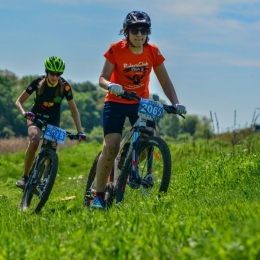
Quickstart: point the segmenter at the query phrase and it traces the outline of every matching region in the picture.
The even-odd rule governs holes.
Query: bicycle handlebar
[[[37,126],[41,129],[42,127],[46,127],[48,123],[47,121],[36,118],[33,121],[36,125]],[[66,132],[66,136],[71,140],[78,140],[78,134],[69,132],[65,130]]]
[[[124,94],[120,95],[117,95],[120,97],[127,100],[131,100],[136,99],[140,101],[141,97],[136,94],[136,92],[130,92],[124,91]],[[169,114],[176,114],[184,118],[185,120],[185,118],[182,114],[181,115],[178,111],[173,105],[168,105],[161,103],[163,106],[165,111]]]

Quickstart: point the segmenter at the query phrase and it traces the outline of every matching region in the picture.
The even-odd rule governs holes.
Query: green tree
[[[0,70],[0,112],[0,137],[21,136],[27,136],[27,130],[26,121],[15,106],[15,102],[18,97],[26,88],[37,75],[24,76],[20,79],[12,72],[5,70]],[[73,90],[74,98],[78,108],[84,132],[88,133],[90,138],[95,140],[102,141],[103,139],[102,122],[102,115],[105,95],[106,91],[88,81],[81,83],[75,83],[70,81]],[[157,132],[170,140],[174,138],[184,139],[179,135],[187,136],[191,136],[194,138],[210,138],[212,134],[212,130],[210,126],[210,120],[205,117],[200,118],[196,115],[187,115],[185,120],[181,119],[175,115],[164,114],[164,116],[158,121]],[[66,129],[74,131],[75,125],[67,102],[64,100],[61,107],[61,126]],[[23,104],[25,109],[26,110],[30,110],[33,104],[35,93]],[[128,129],[129,124],[127,119],[125,123]],[[164,103],[163,99],[161,102]]]
[[[87,135],[88,140],[92,142],[92,141],[96,141],[100,143],[102,143],[104,138],[103,132],[103,128],[100,126],[96,127],[94,127],[92,131],[91,131],[89,135]]]
[[[180,122],[178,116],[173,114],[168,114],[166,112],[159,122],[159,131],[161,135],[175,138],[178,136],[180,129]]]
[[[0,71],[0,108],[1,113],[0,114],[0,137],[12,136],[15,135],[15,129],[14,131],[15,122],[16,114],[15,116],[14,103],[14,95],[16,94],[15,87],[13,87],[17,85],[18,78],[12,73],[8,71]]]
[[[27,76],[24,76],[20,79],[19,84],[19,85],[22,89],[23,90],[27,88],[32,81],[38,77],[40,76],[38,75],[31,75]]]
[[[211,124],[211,120],[208,118],[204,116],[197,122],[194,135],[194,138],[199,139],[199,138],[204,139],[208,139],[212,137],[213,133],[212,127]]]
[[[193,136],[196,130],[196,126],[199,121],[199,117],[196,115],[185,115],[185,120],[182,120],[181,123],[181,132],[184,133],[189,133]]]
[[[71,83],[73,91],[74,91],[74,98],[80,113],[81,122],[83,127],[87,133],[90,133],[94,127],[101,126],[102,124],[102,116],[105,93],[107,93],[104,91],[99,87],[92,84],[88,82],[82,82],[84,83],[74,85],[74,83]],[[79,90],[78,92],[76,91]]]
[[[61,126],[62,128],[66,128],[66,130],[71,129],[76,129],[75,126],[75,124],[70,110],[64,110],[61,114]]]

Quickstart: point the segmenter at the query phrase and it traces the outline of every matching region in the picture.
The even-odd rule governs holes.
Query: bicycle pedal
[[[144,188],[152,188],[154,184],[154,178],[152,174],[150,174],[146,175],[142,180],[141,183]]]
[[[107,209],[111,207],[112,206],[115,195],[114,192],[114,186],[112,182],[108,182],[105,187],[105,198],[104,196],[105,208]]]
[[[88,200],[93,200],[94,198],[93,193],[89,192],[86,193],[86,198],[90,199]]]
[[[139,189],[140,187],[142,185],[133,181],[129,181],[128,184],[130,187],[130,188],[135,189]]]
[[[148,189],[148,188],[152,188],[153,186],[153,184],[150,184],[144,181],[142,181],[142,184],[143,188]]]

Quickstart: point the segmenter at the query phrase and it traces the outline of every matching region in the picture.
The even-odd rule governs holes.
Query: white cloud
[[[260,68],[260,60],[248,59],[233,59],[229,61],[228,60],[228,64],[233,65],[231,66],[242,67],[256,67]]]

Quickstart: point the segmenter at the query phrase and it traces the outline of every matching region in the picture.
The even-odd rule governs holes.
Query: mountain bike
[[[182,114],[179,114],[175,107],[171,105],[166,105],[159,102],[159,96],[153,94],[153,98],[143,99],[134,92],[125,92],[119,97],[129,100],[136,99],[139,103],[139,107],[138,112],[139,118],[121,140],[119,152],[114,161],[112,170],[105,188],[105,202],[106,208],[110,208],[115,198],[117,203],[122,202],[126,197],[130,200],[136,198],[137,194],[134,190],[140,191],[141,196],[150,194],[153,195],[163,192],[167,192],[169,186],[171,174],[171,168],[172,164],[170,151],[166,142],[158,136],[154,136],[154,132],[147,129],[146,124],[147,120],[157,120],[162,116],[164,112],[175,114],[185,118]],[[99,152],[95,159],[89,172],[84,197],[84,207],[91,207],[95,191],[95,181],[97,164],[101,152]]]
[[[78,134],[71,133],[61,128],[48,124],[45,120],[35,119],[34,122],[42,131],[41,142],[41,146],[39,152],[36,156],[31,170],[29,176],[29,178],[24,190],[20,206],[21,211],[26,210],[29,206],[33,209],[31,213],[39,213],[47,201],[53,187],[57,173],[58,169],[58,156],[56,152],[57,143],[63,144],[67,136],[72,140],[78,140]]]

